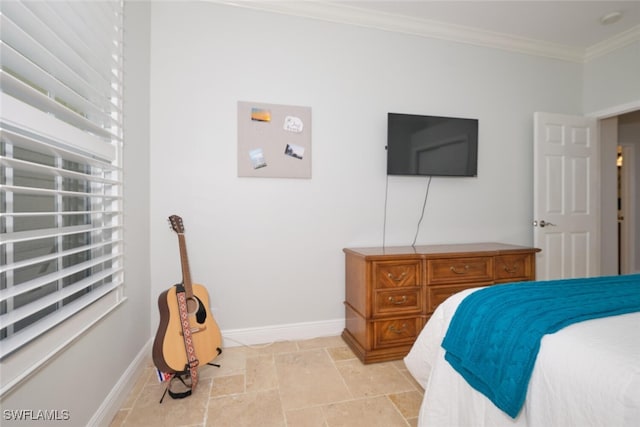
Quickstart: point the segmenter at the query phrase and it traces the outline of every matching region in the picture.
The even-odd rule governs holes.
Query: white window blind
[[[1,1],[0,6],[0,85],[0,207],[0,357],[1,395],[116,306],[123,300],[122,181],[122,10],[122,1],[54,1]]]

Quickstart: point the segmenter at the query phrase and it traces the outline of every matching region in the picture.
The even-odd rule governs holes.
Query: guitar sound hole
[[[204,305],[200,299],[196,296],[194,294],[194,298],[197,305],[196,308],[195,313],[196,319],[199,324],[204,324],[206,319],[207,314]]]

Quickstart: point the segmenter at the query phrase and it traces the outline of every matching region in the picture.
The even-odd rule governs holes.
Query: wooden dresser
[[[497,243],[462,244],[375,248],[344,248],[346,267],[346,288],[345,297],[346,325],[342,337],[359,358],[365,363],[393,360],[402,358],[407,354],[425,323],[438,305],[451,295],[467,288],[535,279],[535,254],[540,249]]]

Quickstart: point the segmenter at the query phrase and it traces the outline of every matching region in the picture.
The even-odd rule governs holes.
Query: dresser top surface
[[[459,255],[480,253],[484,252],[488,255],[498,255],[502,253],[523,252],[538,252],[541,250],[536,248],[509,244],[490,242],[484,242],[480,243],[447,244],[408,246],[374,247],[352,248],[346,248],[342,250],[346,253],[349,253],[361,256],[391,256],[396,255],[400,256],[413,255],[419,256],[455,254]]]

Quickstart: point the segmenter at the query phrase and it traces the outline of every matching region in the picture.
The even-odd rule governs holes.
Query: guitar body
[[[160,321],[157,333],[154,341],[152,355],[155,366],[162,371],[168,373],[184,371],[188,363],[180,318],[180,314],[177,299],[177,287],[174,286],[161,294],[158,299],[158,304],[160,315]],[[222,340],[219,328],[209,309],[209,296],[205,287],[198,284],[192,284],[194,299],[199,299],[199,307],[194,312],[189,314],[193,343],[200,366],[215,359],[218,355]]]
[[[210,312],[210,304],[208,292],[204,286],[197,284],[192,284],[187,254],[182,218],[176,215],[171,215],[169,220],[173,230],[177,233],[178,237],[183,278],[182,282],[163,292],[158,299],[158,304],[160,315],[160,321],[154,342],[152,352],[153,361],[156,367],[163,372],[170,373],[185,372],[190,365],[186,347],[180,310],[177,297],[180,292],[184,292],[189,322],[192,348],[199,365],[207,364],[220,354],[222,337],[218,326]]]

